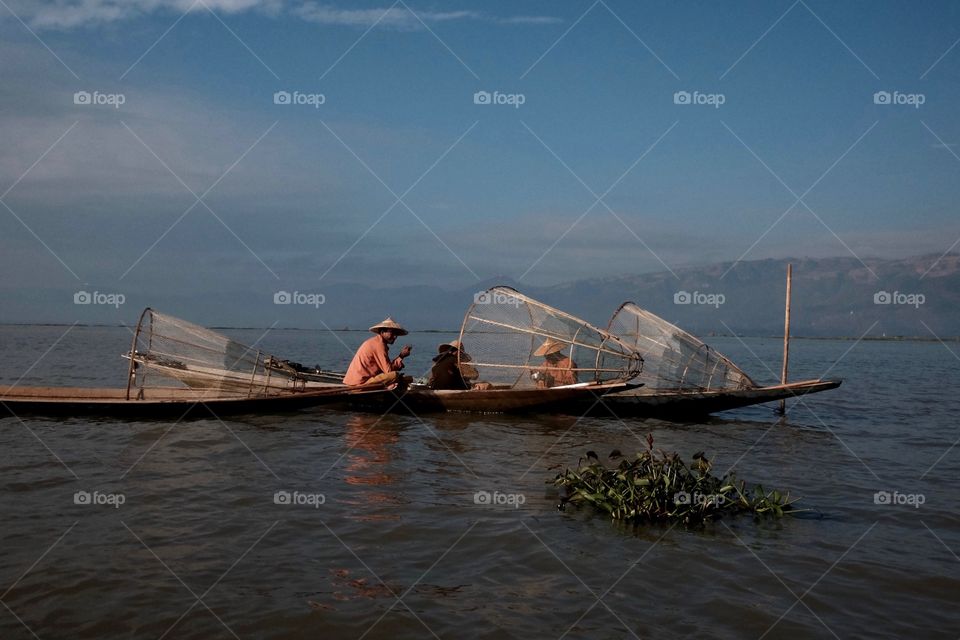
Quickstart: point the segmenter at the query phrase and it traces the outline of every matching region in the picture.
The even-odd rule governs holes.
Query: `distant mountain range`
[[[927,337],[960,335],[960,255],[950,254],[937,261],[938,255],[895,260],[865,259],[865,265],[855,258],[764,260],[720,264],[644,275],[608,278],[557,285],[539,293],[545,301],[568,300],[565,306],[570,312],[601,321],[599,314],[610,314],[621,301],[628,299],[695,334],[734,333],[745,335],[783,335],[786,265],[793,263],[791,334],[799,336],[912,336]]]
[[[588,279],[549,286],[527,286],[503,277],[491,279],[457,291],[429,285],[380,288],[354,284],[319,285],[313,290],[325,296],[322,306],[273,305],[273,292],[223,291],[198,297],[190,295],[145,299],[146,294],[131,293],[121,309],[81,307],[83,323],[134,324],[140,308],[149,305],[205,325],[280,327],[364,329],[389,314],[412,330],[457,329],[474,295],[493,285],[511,285],[526,294],[604,327],[621,302],[630,300],[695,334],[782,335],[786,264],[793,263],[792,335],[814,337],[867,336],[960,337],[960,253],[891,260],[867,259],[864,264],[854,257],[744,261],[645,274]],[[28,322],[47,317],[42,308],[34,305],[45,298],[69,300],[70,292],[31,292],[20,295],[7,289],[0,322]]]
[[[960,336],[960,254],[942,256],[932,255],[896,260],[868,259],[864,264],[855,258],[762,260],[720,264],[638,275],[628,275],[582,280],[543,287],[521,285],[507,278],[486,280],[468,289],[453,291],[427,286],[375,289],[359,286],[336,285],[324,289],[326,301],[321,315],[330,327],[364,328],[388,313],[414,329],[457,329],[474,294],[494,285],[509,285],[532,297],[572,313],[602,327],[622,302],[630,300],[695,334],[783,335],[786,264],[793,263],[792,335],[816,337],[841,336]],[[311,326],[312,309],[300,311],[296,325]]]

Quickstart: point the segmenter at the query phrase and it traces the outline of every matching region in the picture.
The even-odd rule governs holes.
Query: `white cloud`
[[[418,11],[415,16],[413,12],[404,7],[395,6],[388,8],[364,9],[341,9],[312,2],[308,2],[293,11],[305,20],[321,24],[360,27],[369,27],[374,25],[403,30],[412,30],[422,28],[421,19],[425,24],[463,20],[475,20],[482,16],[477,12],[465,10],[445,12]]]
[[[228,14],[256,10],[274,14],[282,7],[283,0],[56,0],[52,2],[21,1],[10,4],[13,11],[33,27],[39,29],[68,29],[129,19],[156,12],[166,11],[172,14],[203,11],[207,8]]]
[[[404,6],[368,9],[342,9],[309,1],[295,10],[296,14],[309,21],[322,24],[361,27],[369,27],[374,25],[401,30],[411,30],[422,29],[424,24],[471,20],[478,21],[485,21],[509,25],[540,25],[557,23],[563,21],[558,18],[550,16],[516,16],[501,18],[470,10],[448,11],[419,11],[414,8],[409,9]]]
[[[541,25],[562,22],[559,18],[548,16],[524,16],[496,17],[472,10],[438,11],[411,9],[401,6],[361,9],[343,8],[311,1],[293,0],[6,0],[11,10],[33,28],[42,30],[59,29],[63,30],[120,21],[160,12],[173,15],[210,10],[227,14],[257,11],[269,15],[278,15],[284,11],[316,24],[365,28],[373,25],[394,30],[421,30],[424,25],[458,21],[482,21],[506,25]]]
[[[497,21],[503,24],[512,24],[523,25],[521,24],[538,25],[555,24],[563,22],[561,18],[550,16],[511,16],[513,17],[499,18]]]

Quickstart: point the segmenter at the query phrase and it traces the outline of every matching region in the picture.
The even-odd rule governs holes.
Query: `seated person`
[[[469,362],[469,356],[461,350],[460,340],[438,345],[438,355],[433,358],[433,364],[427,385],[432,389],[439,390],[466,390],[471,386],[464,376],[464,372],[458,362],[458,355],[460,362]],[[464,367],[469,376],[470,369],[476,371],[473,367]]]
[[[562,354],[565,344],[549,337],[532,355],[544,357],[545,363],[531,372],[539,388],[549,388],[557,386],[574,384],[578,383],[577,365],[572,359]]]
[[[389,317],[369,329],[376,335],[364,342],[357,351],[348,368],[343,381],[345,385],[389,384],[400,380],[399,371],[404,368],[404,358],[408,357],[412,351],[412,346],[405,345],[396,358],[389,359],[389,346],[395,342],[397,336],[407,335],[408,331]]]

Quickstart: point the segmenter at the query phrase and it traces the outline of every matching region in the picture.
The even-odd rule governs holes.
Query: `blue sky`
[[[892,257],[948,251],[960,236],[956,207],[959,181],[960,4],[945,2],[455,2],[305,2],[301,0],[98,0],[49,2],[5,0],[0,9],[0,226],[2,320],[23,319],[27,307],[36,319],[73,319],[63,293],[83,289],[128,293],[155,301],[232,290],[262,292],[353,282],[376,286],[428,283],[456,289],[501,276],[536,284],[627,273],[642,273],[725,260],[796,256]],[[323,96],[323,104],[274,104],[277,91]],[[124,104],[74,104],[76,91],[115,101]],[[474,103],[481,90],[522,105]],[[875,92],[886,92],[904,104],[875,104]]]

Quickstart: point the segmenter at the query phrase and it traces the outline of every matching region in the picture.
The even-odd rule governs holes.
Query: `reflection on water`
[[[352,517],[359,520],[370,521],[396,520],[400,517],[398,513],[384,510],[384,507],[401,504],[396,485],[396,478],[392,473],[398,454],[401,429],[392,419],[370,414],[360,414],[350,415],[345,422],[344,438],[347,450],[344,461],[344,483],[364,488],[360,491],[351,493],[346,502],[353,507]]]
[[[378,598],[397,598],[403,591],[403,587],[399,585],[391,585],[379,582],[375,579],[362,576],[356,578],[348,568],[330,569],[330,580],[333,591],[332,598],[337,601],[347,601],[359,598],[373,599]]]

